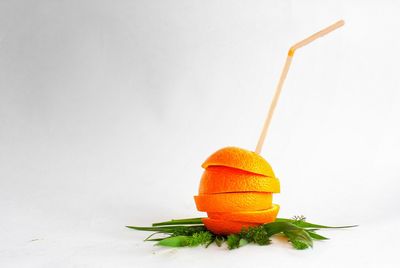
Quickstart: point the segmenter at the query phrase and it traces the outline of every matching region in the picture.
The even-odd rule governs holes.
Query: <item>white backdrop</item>
[[[333,266],[395,266],[399,238],[400,180],[400,103],[398,63],[400,59],[400,4],[395,1],[178,1],[13,1],[1,0],[0,8],[0,267],[97,267],[208,266],[235,267],[269,265],[287,267],[291,264],[310,267]],[[262,154],[272,165],[281,182],[282,193],[275,196],[275,202],[281,205],[281,218],[304,213],[310,221],[332,225],[361,224],[358,229],[326,232],[333,240],[316,244],[314,250],[296,251],[277,241],[269,247],[250,246],[231,252],[216,247],[177,250],[154,247],[141,241],[147,234],[124,229],[124,225],[148,225],[152,222],[174,218],[202,216],[193,203],[202,171],[200,166],[207,156],[221,147],[232,145],[254,150],[289,45],[342,18],[346,20],[346,26],[300,50],[295,56]]]

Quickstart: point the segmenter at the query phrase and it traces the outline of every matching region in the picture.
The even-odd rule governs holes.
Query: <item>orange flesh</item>
[[[272,208],[266,210],[250,211],[228,212],[207,212],[209,218],[220,220],[229,221],[249,222],[256,223],[265,223],[274,222],[276,218],[279,211],[279,205],[273,204]]]
[[[233,193],[211,194],[207,194],[196,196],[194,196],[195,201],[198,211],[215,212],[224,212],[245,211],[264,210],[272,207],[272,194],[270,193],[247,192],[245,193]]]
[[[268,177],[232,168],[221,166],[209,166],[204,172],[201,179],[199,190],[199,194],[225,193],[234,192],[265,192],[280,193],[280,184],[277,178]]]

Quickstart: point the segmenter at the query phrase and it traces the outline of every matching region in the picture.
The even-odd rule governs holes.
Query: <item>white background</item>
[[[7,267],[190,267],[287,267],[292,264],[301,267],[395,267],[398,261],[400,210],[400,121],[399,64],[400,56],[400,3],[395,1],[203,1],[23,1],[1,0],[0,9],[0,267]],[[311,221],[330,225],[359,224],[357,229],[323,232],[332,240],[315,244],[314,250],[296,251],[280,240],[267,247],[249,246],[232,252],[223,248],[165,249],[141,241],[147,234],[125,229],[124,225],[148,225],[156,221],[205,215],[196,211],[192,196],[196,194],[202,170],[200,166],[207,156],[221,147],[232,145],[254,150],[263,122],[289,46],[341,18],[346,20],[345,27],[299,50],[295,55],[262,155],[270,162],[281,181],[282,193],[275,196],[275,202],[281,205],[280,217],[304,214]]]

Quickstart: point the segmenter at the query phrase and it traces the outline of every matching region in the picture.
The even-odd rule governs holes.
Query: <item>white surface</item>
[[[0,1],[0,267],[155,267],[162,264],[166,267],[196,266],[223,267],[263,266],[286,267],[292,264],[298,267],[396,267],[400,217],[399,172],[400,101],[398,68],[400,39],[399,3],[391,1],[281,1],[274,3],[263,1]],[[249,246],[232,252],[214,247],[207,249],[161,249],[141,241],[147,234],[124,229],[123,225],[148,225],[155,221],[204,215],[196,211],[192,197],[196,193],[201,171],[200,164],[212,152],[229,144],[254,150],[264,117],[288,48],[293,43],[341,18],[347,20],[344,28],[296,52],[262,155],[272,164],[282,183],[282,192],[274,198],[281,206],[280,216],[305,215],[312,221],[331,225],[360,224],[358,229],[323,232],[332,240],[316,244],[313,250],[295,252],[279,241],[268,247]]]

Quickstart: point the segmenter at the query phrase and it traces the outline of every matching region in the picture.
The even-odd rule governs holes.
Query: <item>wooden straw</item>
[[[266,118],[264,123],[262,131],[259,138],[255,152],[260,154],[262,149],[267,132],[272,119],[273,114],[277,104],[281,91],[294,55],[295,51],[300,48],[310,43],[318,38],[323,36],[331,32],[344,25],[344,20],[339,20],[339,21],[320,31],[297,43],[290,48],[278,83],[275,92]]]

